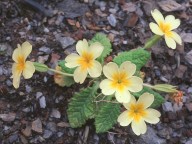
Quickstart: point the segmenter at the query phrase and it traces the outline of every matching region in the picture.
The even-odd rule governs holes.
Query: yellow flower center
[[[171,32],[171,25],[169,23],[161,22],[160,21],[159,26],[162,31],[166,36],[171,37],[172,33]]]
[[[92,53],[84,52],[83,52],[81,57],[78,61],[78,62],[80,65],[82,70],[84,70],[88,68],[91,68],[93,66],[93,62],[94,58]]]
[[[114,73],[112,77],[113,80],[111,84],[111,87],[114,88],[118,89],[119,91],[123,91],[124,89],[125,88],[130,85],[130,82],[127,77],[127,73],[125,72],[116,72],[118,73]]]
[[[17,68],[15,68],[19,71],[23,71],[25,67],[25,61],[24,56],[18,56],[17,61],[18,61]]]
[[[133,118],[136,122],[139,122],[141,118],[147,115],[147,113],[144,108],[144,105],[142,104],[131,104],[129,114],[128,112],[128,116]]]

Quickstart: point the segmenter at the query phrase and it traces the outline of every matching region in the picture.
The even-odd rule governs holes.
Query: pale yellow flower
[[[98,61],[94,60],[99,57],[101,54],[104,48],[100,43],[96,42],[92,44],[89,47],[87,40],[85,39],[82,41],[78,41],[76,45],[76,50],[78,54],[74,53],[71,54],[67,56],[65,60],[66,62],[66,67],[72,68],[77,67],[74,72],[74,78],[75,82],[80,83],[82,84],[86,78],[88,73],[91,77],[95,78],[100,76],[102,71],[102,67],[100,63]]]
[[[28,79],[32,77],[34,72],[35,72],[35,68],[32,62],[28,61],[26,61],[26,59],[31,52],[32,50],[32,46],[29,42],[25,42],[21,45],[18,44],[16,49],[15,49],[13,53],[12,58],[14,61],[15,62],[12,67],[12,74],[13,74],[11,78],[13,78],[13,86],[16,88],[18,88],[20,83],[20,78],[22,74],[26,80],[27,79]]]
[[[136,135],[144,134],[146,132],[147,128],[146,124],[145,122],[153,124],[155,124],[159,122],[160,112],[154,109],[150,108],[148,108],[153,102],[154,101],[154,97],[153,95],[148,93],[143,93],[139,98],[137,102],[134,96],[131,96],[131,99],[129,103],[123,103],[124,107],[128,110],[125,111],[119,116],[117,121],[119,122],[121,126],[128,126],[131,122],[131,126],[133,131]]]
[[[131,95],[129,91],[134,92],[138,92],[142,90],[143,86],[142,87],[143,82],[141,78],[132,75],[136,72],[136,65],[128,61],[126,61],[119,66],[121,67],[118,67],[116,63],[112,62],[109,63],[103,67],[103,72],[107,79],[104,79],[100,84],[100,89],[101,89],[103,94],[106,95],[111,95],[115,93],[115,96],[118,102],[122,103],[126,103],[130,101]]]
[[[172,31],[172,30],[176,29],[180,24],[180,20],[178,19],[174,19],[176,18],[172,15],[169,15],[165,17],[165,20],[164,18],[160,11],[159,12],[156,8],[154,11],[151,11],[152,17],[153,17],[157,24],[156,24],[152,22],[149,24],[150,28],[154,34],[158,35],[163,36],[165,37],[165,41],[168,47],[173,48],[171,49],[175,49],[176,47],[176,43],[180,44],[181,46],[182,42],[181,38],[176,32]]]

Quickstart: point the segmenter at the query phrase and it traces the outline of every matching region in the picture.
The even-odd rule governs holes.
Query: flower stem
[[[161,38],[161,36],[157,35],[152,36],[150,39],[148,39],[143,48],[146,49],[150,48],[158,42]]]
[[[67,76],[73,77],[73,74],[65,73],[64,72],[53,69],[49,68],[49,71],[51,71],[62,75]]]
[[[97,101],[94,102],[98,103],[96,102],[101,102],[114,103],[118,103],[120,102],[112,101],[104,100],[101,100]]]

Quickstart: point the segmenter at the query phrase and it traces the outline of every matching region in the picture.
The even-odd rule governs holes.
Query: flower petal
[[[65,58],[66,63],[65,64],[66,67],[73,68],[79,66],[78,61],[78,60],[80,57],[78,54],[74,53],[73,53],[69,55]]]
[[[17,69],[17,65],[15,62],[12,67],[12,74],[13,74],[11,78],[13,78],[13,86],[17,89],[18,88],[20,83],[20,79],[22,71],[18,71]]]
[[[28,61],[26,61],[24,70],[23,71],[23,75],[25,79],[28,79],[32,77],[34,72],[35,72],[35,68],[32,62]]]
[[[165,41],[168,47],[174,49],[176,49],[176,43],[173,38],[169,37],[165,35]]]
[[[127,73],[128,77],[130,77],[135,73],[136,69],[136,65],[130,62],[130,61],[126,61],[122,63],[120,67],[120,71],[125,71]]]
[[[180,24],[180,20],[178,19],[174,19],[176,18],[172,15],[169,15],[165,17],[165,22],[170,24],[171,25],[171,29],[169,30],[172,30],[178,28],[178,27]]]
[[[100,63],[98,61],[94,60],[93,65],[92,67],[88,69],[88,72],[91,77],[96,78],[94,77],[99,77],[100,76],[102,71],[102,67]]]
[[[133,120],[131,125],[133,132],[137,135],[143,134],[147,131],[147,127],[146,124],[142,118],[139,122],[137,122]]]
[[[22,54],[22,50],[20,45],[18,43],[17,47],[13,52],[12,58],[17,64],[18,62],[18,56],[19,58]]]
[[[149,26],[151,30],[154,34],[162,36],[164,34],[162,30],[160,29],[158,25],[152,22],[149,24]]]
[[[129,117],[128,112],[129,111],[124,111],[124,112],[120,114],[117,120],[121,126],[127,126],[132,122],[133,118],[134,117]]]
[[[32,46],[29,42],[25,41],[27,42],[24,42],[21,46],[22,53],[24,57],[25,61],[27,57],[28,57],[32,50]]]
[[[91,44],[89,48],[90,52],[93,53],[94,59],[98,58],[102,53],[104,48],[102,44],[98,42],[94,42],[96,43]]]
[[[129,90],[132,92],[138,92],[142,90],[143,86],[142,83],[143,85],[143,80],[141,78],[134,76],[132,76],[132,77],[128,79],[129,83],[130,83],[128,87],[128,91]]]
[[[114,73],[118,72],[118,68],[117,64],[113,62],[109,62],[108,64],[103,67],[103,72],[106,77],[111,80],[114,79],[112,77]]]
[[[130,102],[131,96],[130,92],[126,89],[123,91],[116,91],[115,95],[116,99],[119,103],[126,103]]]
[[[171,33],[171,37],[179,44],[182,45],[182,41],[181,38],[176,32],[172,31]]]
[[[143,117],[144,120],[149,123],[154,124],[158,123],[160,120],[159,118],[161,114],[160,113],[160,112],[154,109],[150,108],[149,107],[146,111],[147,114]]]
[[[89,48],[88,43],[86,39],[83,39],[83,41],[81,40],[77,42],[76,46],[76,50],[80,56],[81,54],[82,56],[82,54],[85,50],[87,53],[88,49],[88,46]]]
[[[154,96],[152,94],[145,92],[147,93],[142,94],[139,98],[137,102],[138,103],[140,103],[144,105],[144,108],[147,108],[152,104],[154,100]]]
[[[105,80],[101,81],[100,85],[100,89],[101,89],[103,94],[106,95],[112,95],[115,91],[116,90],[109,85],[111,85],[111,81],[108,79],[103,79]]]
[[[131,98],[129,102],[127,103],[123,103],[123,105],[128,111],[130,108],[131,104],[136,104],[136,100],[134,96],[131,95]]]
[[[160,11],[156,9],[155,8],[152,12],[151,10],[151,14],[154,19],[157,23],[159,25],[160,22],[164,22],[164,18]]]
[[[74,80],[77,84],[78,83],[82,84],[85,80],[87,76],[87,70],[83,70],[79,67],[78,66],[74,72]]]

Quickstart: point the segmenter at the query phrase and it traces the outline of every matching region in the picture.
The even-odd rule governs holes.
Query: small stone
[[[192,87],[189,87],[187,90],[188,93],[192,93]]]
[[[110,14],[107,18],[108,21],[111,26],[115,27],[117,22],[117,21],[114,15],[112,14]]]
[[[36,99],[38,99],[44,94],[41,92],[37,92],[36,95]]]
[[[6,114],[0,114],[0,117],[3,121],[10,122],[14,121],[16,116],[16,113],[10,113]]]
[[[177,120],[179,121],[173,122],[171,123],[171,127],[175,129],[180,129],[184,127],[184,122],[181,120]]]
[[[14,134],[12,135],[8,138],[10,143],[12,143],[16,142],[19,137],[18,138],[18,134]]]
[[[44,96],[42,96],[39,100],[40,106],[41,108],[45,108],[46,106],[46,101]]]
[[[192,110],[192,103],[189,103],[185,104],[185,105],[189,111],[190,113]]]
[[[49,130],[45,130],[43,136],[43,138],[47,139],[51,137],[53,133],[53,132]]]
[[[185,58],[188,63],[192,65],[192,50],[190,51],[186,54]]]
[[[53,131],[51,132],[56,132],[57,130],[57,125],[53,122],[48,122],[46,126],[47,129]]]
[[[49,29],[45,27],[44,30],[45,33],[48,33],[49,31]]]
[[[44,63],[48,60],[49,56],[50,55],[46,55],[44,56],[39,56],[38,59],[39,64],[40,63]]]
[[[23,135],[25,135],[27,137],[31,136],[31,126],[27,126],[24,130],[22,130]]]
[[[43,52],[47,54],[50,54],[51,53],[51,49],[47,47],[43,46],[44,47],[39,48],[39,51]]]
[[[42,123],[40,119],[39,118],[37,119],[36,120],[32,122],[32,130],[33,130],[39,133],[42,133]]]
[[[178,65],[180,66],[176,69],[175,76],[179,78],[183,78],[183,76],[185,72],[186,70],[187,72],[187,67],[183,65]]]
[[[184,144],[192,144],[192,138],[191,138]]]
[[[62,132],[58,132],[57,135],[58,137],[62,137],[64,133]]]
[[[26,88],[26,92],[30,93],[32,90],[32,88],[28,85],[26,85],[25,88]]]
[[[60,118],[61,117],[61,113],[56,109],[53,109],[50,116],[56,118]]]
[[[169,120],[173,121],[177,119],[177,117],[176,113],[172,112],[168,111],[170,112],[167,112],[167,117],[168,115]]]
[[[164,102],[166,103],[162,104],[163,110],[166,112],[170,111],[174,111],[173,108],[172,103],[170,102]]]
[[[61,44],[62,48],[65,49],[69,46],[73,45],[75,42],[75,40],[73,38],[69,37],[62,37],[59,35],[57,35],[55,36],[57,41]]]

